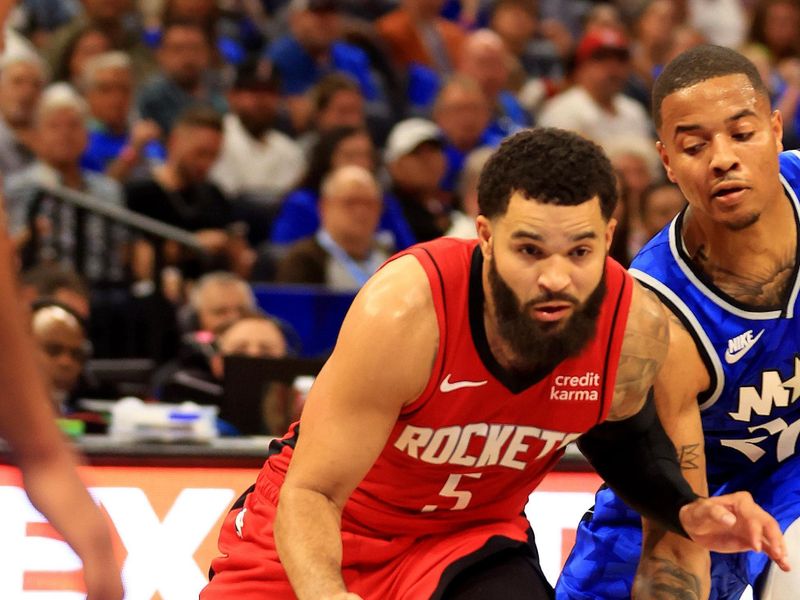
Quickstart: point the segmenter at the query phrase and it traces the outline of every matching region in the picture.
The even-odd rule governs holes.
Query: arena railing
[[[88,236],[85,225],[88,215],[94,215],[109,223],[122,226],[134,236],[146,240],[152,245],[154,258],[153,273],[160,274],[166,263],[163,250],[163,241],[172,241],[189,250],[202,259],[210,256],[192,232],[162,222],[85,192],[68,188],[56,182],[43,181],[38,184],[36,193],[25,214],[25,222],[29,228],[30,238],[20,251],[23,269],[32,267],[42,259],[42,244],[46,242],[56,261],[62,262],[66,256],[78,274],[86,276]],[[120,295],[130,298],[137,295],[130,290],[130,281],[110,282],[90,280],[93,299],[92,337],[99,354],[104,358],[145,357],[158,362],[166,358],[177,343],[174,308],[163,294],[160,276],[154,275],[146,293],[139,293],[140,300],[133,311],[118,306]],[[36,224],[46,201],[65,204],[74,207],[73,217],[63,222],[58,217],[51,225],[52,229],[45,240]],[[112,257],[105,255],[103,268],[107,269]],[[69,228],[70,245],[64,239],[65,228]],[[96,318],[94,304],[99,306],[101,315]],[[102,235],[107,235],[107,227]]]

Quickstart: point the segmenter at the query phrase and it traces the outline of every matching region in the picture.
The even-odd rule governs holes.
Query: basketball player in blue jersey
[[[630,268],[635,277],[662,297],[684,329],[675,326],[676,336],[692,336],[694,343],[687,351],[671,355],[654,389],[659,413],[678,450],[683,473],[699,493],[720,494],[744,490],[777,519],[786,537],[789,557],[800,555],[800,401],[800,314],[797,237],[800,220],[800,152],[781,152],[782,116],[771,109],[769,95],[754,66],[735,51],[713,46],[703,46],[686,51],[666,67],[653,87],[653,115],[659,136],[658,149],[670,180],[680,185],[689,206],[642,249]],[[558,600],[634,598],[737,599],[750,584],[760,600],[800,599],[800,569],[785,573],[754,552],[710,556],[690,542],[658,528],[641,519],[607,488],[600,488],[595,505],[579,526],[576,544],[558,582]]]

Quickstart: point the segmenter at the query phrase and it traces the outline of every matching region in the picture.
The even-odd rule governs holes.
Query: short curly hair
[[[517,191],[526,198],[543,203],[570,206],[579,205],[595,197],[599,198],[603,218],[608,220],[614,211],[617,200],[616,178],[610,161],[598,145],[573,132],[555,128],[535,128],[521,131],[506,139],[488,161],[481,174],[478,187],[478,201],[480,213],[489,219],[505,213],[512,195]]]
[[[757,93],[769,100],[769,92],[754,64],[743,55],[729,48],[712,45],[700,45],[687,50],[668,63],[654,83],[652,94],[652,117],[657,130],[661,129],[662,121],[661,107],[665,98],[676,92],[713,78],[740,74],[745,76]]]

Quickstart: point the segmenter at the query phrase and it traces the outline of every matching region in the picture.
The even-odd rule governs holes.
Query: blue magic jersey
[[[770,470],[796,453],[800,422],[800,331],[797,263],[785,306],[778,310],[760,310],[744,306],[707,282],[705,277],[693,269],[679,234],[683,217],[682,213],[642,250],[631,265],[631,273],[646,286],[652,289],[671,307],[694,337],[711,377],[711,388],[699,401],[706,445],[707,467],[710,490],[713,494],[725,483],[740,477],[750,478],[753,470]],[[788,152],[780,156],[781,172],[788,198],[794,207],[797,222],[798,204],[795,189],[800,190],[800,154]]]
[[[800,517],[800,463],[798,449],[800,424],[800,320],[798,263],[796,259],[784,306],[772,311],[746,306],[725,294],[693,267],[680,235],[685,211],[641,249],[630,269],[635,278],[658,294],[680,319],[694,338],[711,378],[711,386],[699,399],[705,439],[709,488],[713,495],[748,489],[757,501],[778,520],[783,530]],[[640,518],[606,487],[598,492],[595,506],[580,525],[575,546],[557,586],[557,599],[628,598],[640,551],[641,539]],[[735,555],[712,555],[712,598],[737,598],[748,584],[756,586],[769,561],[763,554],[747,553]],[[786,224],[787,232],[800,228],[800,153],[793,151],[780,154],[780,172],[787,200],[794,207],[794,223]]]

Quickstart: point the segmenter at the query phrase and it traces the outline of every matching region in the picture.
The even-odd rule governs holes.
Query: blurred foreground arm
[[[123,598],[123,591],[119,570],[113,555],[110,536],[106,523],[77,474],[75,457],[56,426],[53,411],[47,398],[43,381],[35,363],[33,343],[24,326],[26,315],[16,294],[13,247],[6,233],[5,218],[0,223],[0,340],[3,350],[3,358],[0,362],[0,389],[4,390],[0,403],[0,436],[8,442],[17,465],[21,471],[26,490],[32,503],[64,537],[83,562],[88,600],[115,600]]]

